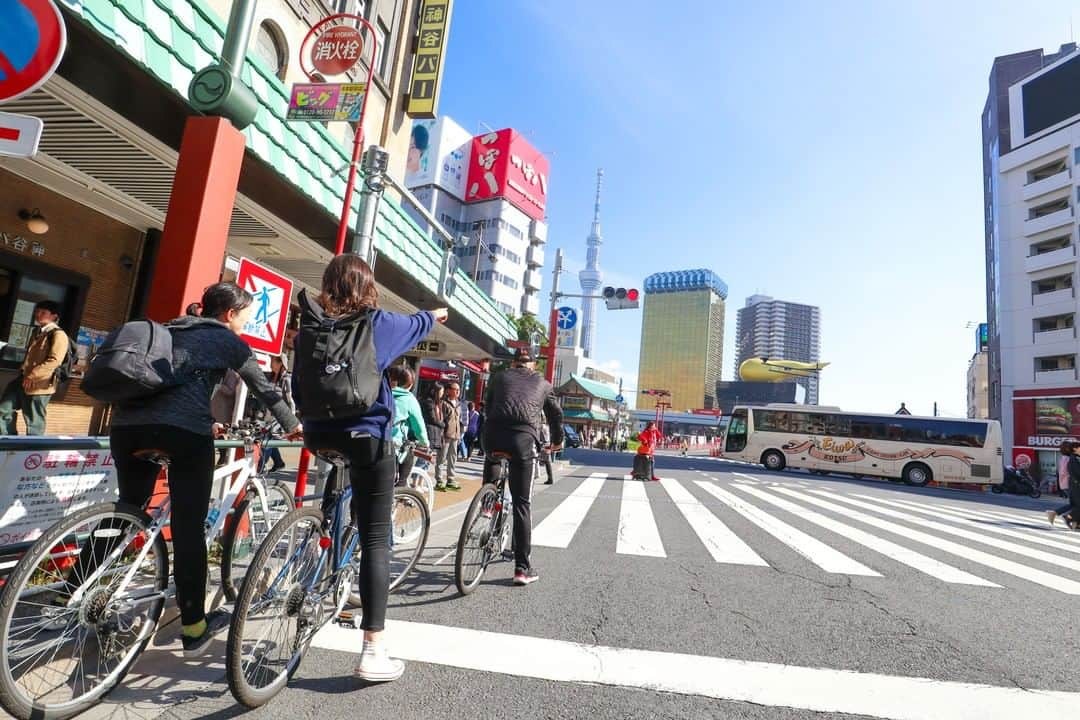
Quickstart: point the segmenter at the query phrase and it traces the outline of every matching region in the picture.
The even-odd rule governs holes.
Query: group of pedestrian
[[[463,402],[461,398],[461,386],[456,380],[448,383],[436,382],[430,387],[422,404],[422,410],[427,440],[431,449],[435,454],[435,478],[437,491],[457,491],[462,489],[457,477],[457,465],[459,461],[470,461],[476,451],[483,452],[482,438],[486,416],[483,403]]]
[[[1051,525],[1055,523],[1058,517],[1062,518],[1071,529],[1077,529],[1080,525],[1080,457],[1075,453],[1080,444],[1070,441],[1064,441],[1060,447],[1060,455],[1058,466],[1058,484],[1060,489],[1066,491],[1069,502],[1061,507],[1047,512],[1048,519]]]

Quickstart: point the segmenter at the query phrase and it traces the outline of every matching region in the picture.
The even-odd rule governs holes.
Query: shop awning
[[[480,364],[465,360],[459,360],[457,364],[474,373],[479,374],[484,374],[488,372]]]
[[[565,410],[563,414],[565,420],[589,421],[607,423],[612,423],[611,417],[606,413],[594,410]]]

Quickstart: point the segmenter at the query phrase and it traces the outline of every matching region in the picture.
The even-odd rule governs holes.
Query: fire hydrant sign
[[[332,76],[345,73],[355,65],[360,58],[362,50],[362,35],[356,28],[345,25],[340,25],[328,29],[317,37],[312,45],[311,52],[311,60],[314,67],[317,71],[325,76]]]
[[[254,310],[241,335],[253,350],[271,355],[280,354],[283,345],[293,284],[288,278],[244,257],[240,263],[236,281],[239,286],[247,290],[254,296]]]

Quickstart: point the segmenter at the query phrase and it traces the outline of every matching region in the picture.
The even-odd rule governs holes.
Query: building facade
[[[998,240],[1000,227],[999,168],[1001,156],[1009,153],[1013,148],[1009,95],[1009,88],[1022,79],[1075,51],[1075,43],[1061,45],[1059,52],[1049,54],[1040,49],[1011,54],[995,58],[989,76],[987,97],[981,119],[983,167],[985,264],[988,329],[988,354],[989,404],[990,418],[1003,419],[1003,403],[1000,320],[1000,244]]]
[[[762,357],[815,363],[820,361],[820,309],[814,306],[777,300],[763,295],[755,295],[748,298],[745,306],[738,311],[736,333],[737,345],[736,370],[747,358]],[[806,404],[817,405],[819,398],[820,378],[816,374],[812,377],[801,378],[796,381],[806,389]]]
[[[802,404],[806,403],[806,389],[796,382],[779,382],[775,383],[736,381],[720,381],[716,387],[716,407],[724,412],[725,416],[729,416],[736,405],[766,405],[771,403]]]
[[[989,418],[989,353],[984,350],[975,354],[969,362],[967,373],[967,417],[972,418],[985,419]]]
[[[725,302],[728,291],[726,284],[712,270],[698,269],[653,274],[645,279],[638,385],[638,390],[666,390],[671,394],[669,400],[674,412],[714,407],[716,386],[722,369]]]
[[[420,205],[437,220],[442,227],[460,240],[455,248],[461,268],[507,315],[539,314],[547,228],[544,216],[547,193],[548,161],[514,130],[507,129],[474,137],[446,115],[435,120],[418,120],[413,127],[405,183]],[[409,204],[405,209],[421,227],[433,233],[428,221]]]
[[[234,277],[239,258],[248,258],[291,279],[295,290],[318,290],[326,263],[332,257],[346,183],[338,170],[348,164],[353,130],[347,123],[286,123],[289,92],[284,79],[296,79],[293,61],[309,23],[337,9],[317,1],[263,0],[241,74],[259,102],[255,123],[244,130],[238,191],[231,209],[231,223],[213,238],[222,248],[214,253],[184,253],[163,240],[163,229],[174,191],[174,179],[186,124],[202,117],[186,99],[193,71],[217,61],[230,3],[171,0],[167,10],[156,0],[60,0],[69,44],[56,75],[34,92],[4,104],[5,111],[41,117],[45,125],[38,155],[29,159],[0,158],[0,382],[15,375],[29,329],[27,309],[43,299],[57,300],[63,309],[61,324],[76,344],[82,368],[108,331],[124,321],[150,314],[159,321],[169,318],[148,311],[164,283],[181,274],[206,283]],[[419,1],[377,0],[360,8],[390,38],[375,61],[378,99],[372,94],[365,123],[367,141],[391,148],[391,174],[403,173],[411,124],[403,118],[402,83],[411,67]],[[396,198],[388,196],[379,204],[375,244],[380,305],[404,313],[437,303],[441,251],[410,222]],[[492,300],[459,271],[457,293],[450,301],[451,319],[431,336],[441,359],[481,361],[502,353],[515,330]],[[78,372],[63,395],[50,402],[46,432],[77,435],[108,431],[108,409],[82,394]],[[199,296],[167,298],[175,316]],[[267,35],[275,25],[280,32],[273,53]],[[44,217],[46,228],[24,219],[33,212]]]
[[[1055,61],[1044,57],[1045,65],[1007,87],[1009,142],[1006,153],[997,136],[991,162],[988,245],[991,251],[988,264],[989,350],[988,367],[991,415],[997,399],[1005,442],[1011,448],[1013,464],[1037,467],[1045,475],[1056,467],[1057,449],[1063,440],[1080,438],[1080,380],[1077,368],[1080,345],[1075,326],[1079,306],[1075,291],[1077,267],[1077,202],[1080,197],[1080,106],[1072,89],[1080,76],[1080,52],[1068,45]],[[997,122],[1004,122],[1003,113],[998,112]]]

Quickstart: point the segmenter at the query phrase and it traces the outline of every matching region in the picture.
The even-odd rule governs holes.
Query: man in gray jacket
[[[561,449],[563,440],[562,411],[554,395],[552,386],[537,372],[529,349],[523,348],[518,350],[511,368],[494,376],[488,389],[487,416],[483,431],[483,441],[486,454],[485,482],[492,482],[498,459],[493,457],[493,452],[510,454],[509,482],[514,514],[513,524],[515,565],[514,585],[528,585],[540,578],[531,564],[531,508],[530,504],[534,462],[542,445],[541,417],[545,418],[551,441],[550,447],[542,447],[543,452]]]

